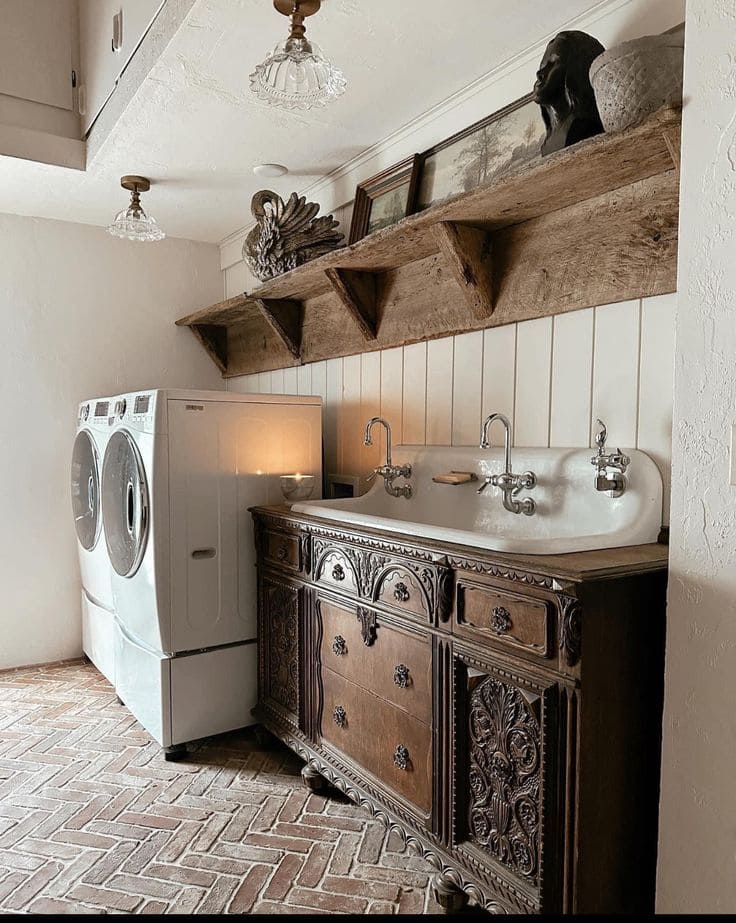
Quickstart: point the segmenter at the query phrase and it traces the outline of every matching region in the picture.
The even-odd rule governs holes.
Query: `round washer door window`
[[[149,526],[149,497],[144,467],[139,451],[132,438],[126,431],[120,430],[113,434],[108,443],[103,464],[102,479],[102,497],[103,519],[106,543],[112,566],[118,575],[131,578],[139,568],[146,548]]]
[[[71,498],[76,532],[80,543],[85,550],[92,551],[97,543],[101,526],[99,458],[95,443],[87,430],[81,430],[77,435],[73,447],[71,469]]]

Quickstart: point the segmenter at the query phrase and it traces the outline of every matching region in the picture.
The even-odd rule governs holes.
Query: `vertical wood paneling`
[[[253,375],[240,376],[236,378],[229,379],[227,383],[227,390],[238,393],[259,393],[258,373]]]
[[[285,394],[284,372],[283,368],[271,372],[271,391],[275,394]]]
[[[312,373],[312,394],[320,396],[324,404],[326,400],[326,361],[321,361],[311,365]]]
[[[312,368],[311,363],[297,368],[297,392],[299,395],[308,396],[312,394]]]
[[[450,384],[453,380],[454,338],[450,337],[430,341],[427,345],[426,423],[426,445],[448,445],[452,442],[453,396]]]
[[[356,355],[343,358],[343,393],[339,427],[343,467],[342,473],[353,475],[360,473],[361,467],[361,446],[362,438],[360,421],[361,379],[361,355]]]
[[[634,300],[596,308],[593,374],[593,396],[591,420],[591,439],[596,417],[600,418],[606,423],[608,430],[608,444],[614,447],[629,448],[636,446],[638,413],[640,316],[640,300]]]
[[[259,373],[258,377],[259,389],[261,394],[268,394],[272,393],[272,373],[269,371],[265,372]]]
[[[284,369],[284,393],[290,395],[298,395],[298,381],[297,368],[292,367],[290,368]]]
[[[387,350],[381,351],[381,390],[380,394],[381,402],[381,415],[390,423],[394,444],[399,445],[404,441],[402,432],[403,380],[403,349],[399,347]],[[385,448],[385,440],[382,434],[382,449]]]
[[[403,391],[402,425],[403,433],[403,443],[409,445],[425,445],[426,380],[426,364],[427,352],[426,343],[418,343],[404,348]]]
[[[342,469],[342,460],[340,451],[339,428],[340,409],[342,404],[343,372],[343,358],[326,360],[326,401],[323,414],[325,461],[326,473],[333,474],[340,473]]]
[[[496,412],[504,413],[512,422],[514,415],[514,390],[516,370],[516,342],[517,328],[515,324],[484,330],[483,365],[483,389],[481,415],[484,420],[489,414]]]
[[[641,314],[640,384],[637,447],[651,456],[658,465],[663,476],[663,522],[669,524],[670,489],[671,481],[670,472],[672,437],[673,383],[674,371],[676,294],[642,299]]]
[[[593,308],[556,316],[554,320],[550,422],[550,445],[559,447],[588,446],[590,433],[592,368],[594,317]]]
[[[518,323],[517,340],[516,380],[514,426],[514,445],[542,447],[549,445],[550,376],[552,345],[552,318],[548,317]]]
[[[359,448],[360,474],[367,475],[374,468],[381,463],[382,453],[382,437],[383,426],[373,429],[373,444],[370,448],[364,445],[364,429],[368,420],[380,414],[381,388],[381,356],[379,352],[363,354],[361,362],[361,390],[359,428]]]
[[[481,424],[481,406],[483,363],[483,331],[477,331],[454,337],[454,371],[452,379],[452,445],[466,446],[478,444]]]

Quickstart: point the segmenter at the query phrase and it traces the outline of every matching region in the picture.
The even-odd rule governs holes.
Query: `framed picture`
[[[501,175],[513,167],[541,157],[540,150],[545,131],[539,107],[533,100],[531,93],[515,102],[456,134],[420,155],[416,199],[412,206],[412,212],[421,211],[436,203],[454,195],[468,191]]]
[[[362,183],[357,186],[350,232],[349,243],[354,243],[372,232],[391,225],[407,215],[414,200],[419,156],[414,155],[409,158]]]

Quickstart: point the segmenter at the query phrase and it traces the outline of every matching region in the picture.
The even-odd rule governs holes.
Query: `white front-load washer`
[[[81,598],[84,652],[106,678],[114,684],[114,660],[115,638],[114,605],[111,576],[112,570],[103,535],[101,500],[101,483],[102,463],[112,427],[113,398],[98,398],[81,402],[79,408],[77,432],[72,452],[71,469],[71,499],[78,546],[82,588]]]
[[[172,759],[182,754],[186,742],[252,724],[257,692],[257,624],[255,550],[249,506],[282,502],[278,475],[289,473],[312,473],[321,484],[321,398],[159,390],[121,396],[114,428],[106,448],[102,479],[104,535],[113,569],[113,588],[116,616],[116,692]]]

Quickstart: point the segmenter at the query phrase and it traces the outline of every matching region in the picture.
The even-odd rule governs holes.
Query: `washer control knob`
[[[85,404],[82,408],[80,413],[80,417],[83,422],[85,422],[88,420],[89,414],[90,409],[89,404]]]
[[[125,398],[123,398],[116,403],[116,413],[119,419],[122,419],[125,415],[127,407],[127,402]]]

